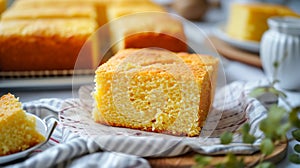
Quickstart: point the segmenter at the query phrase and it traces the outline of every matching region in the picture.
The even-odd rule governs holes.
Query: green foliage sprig
[[[300,111],[300,107],[292,107],[287,100],[287,96],[282,92],[275,88],[274,85],[279,81],[274,81],[271,86],[263,87],[257,87],[251,91],[250,96],[257,98],[265,94],[272,94],[282,100],[286,105],[288,109],[278,105],[277,103],[269,106],[268,111],[267,117],[260,122],[259,127],[264,134],[265,135],[262,140],[260,145],[261,157],[255,167],[256,168],[271,168],[275,167],[273,163],[264,161],[266,157],[273,153],[276,145],[286,140],[286,133],[292,128],[297,128],[292,131],[293,138],[299,143],[294,146],[294,150],[293,154],[289,155],[289,161],[296,164],[300,164],[300,121],[299,117]],[[234,154],[230,153],[225,156],[224,161],[220,163],[213,165],[211,163],[212,158],[208,156],[197,155],[196,164],[194,168],[214,167],[221,168],[235,168],[246,167],[242,157],[237,158]],[[241,127],[239,131],[242,135],[243,143],[247,143],[250,144],[254,143],[257,138],[249,133],[250,129],[250,125],[247,123]],[[225,145],[230,144],[232,141],[233,134],[229,132],[224,132],[220,137],[220,142]]]

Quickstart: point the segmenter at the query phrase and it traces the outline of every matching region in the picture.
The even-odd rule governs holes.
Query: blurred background
[[[262,2],[280,4],[288,6],[295,11],[299,13],[300,13],[300,1],[298,0],[151,0],[154,2],[168,6],[170,6],[173,2],[179,6],[182,6],[182,10],[187,10],[191,8],[190,6],[192,6],[199,11],[199,9],[209,8],[210,11],[214,8],[219,8],[223,10],[227,15],[230,5],[234,2]],[[8,0],[8,4],[7,5],[9,6],[16,0]],[[201,14],[197,13],[197,11],[189,11],[190,13],[194,12],[195,13],[199,16],[201,16],[202,12]],[[226,17],[226,15],[220,15],[220,19]],[[198,6],[196,5],[194,4],[198,4]],[[182,4],[180,5],[178,5],[178,4]]]

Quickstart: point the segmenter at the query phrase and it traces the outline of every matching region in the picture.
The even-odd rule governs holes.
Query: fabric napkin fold
[[[7,165],[7,167],[91,167],[150,167],[148,161],[140,155],[136,155],[135,151],[141,151],[140,148],[144,150],[153,150],[155,153],[155,149],[147,148],[137,145],[130,148],[125,144],[131,144],[136,141],[136,137],[127,136],[127,138],[107,135],[100,136],[97,138],[90,138],[87,136],[81,136],[65,125],[67,123],[59,123],[49,142],[31,154],[29,158],[22,162],[11,165]],[[189,151],[194,151],[199,153],[214,154],[219,154],[231,151],[238,153],[252,153],[258,150],[254,146],[240,144],[238,134],[235,138],[236,142],[233,144],[228,146],[224,145],[218,145],[214,144],[200,147],[197,141],[187,140],[179,142],[168,151],[157,156],[159,157],[166,156],[173,156],[185,153]],[[75,101],[72,99],[68,100],[54,99],[43,99],[22,104],[25,110],[42,118],[49,115],[53,115],[57,116],[65,102],[70,102]],[[247,100],[245,106],[241,106],[243,110],[248,111],[248,113],[243,114],[248,121],[252,124],[251,131],[258,136],[262,136],[257,127],[257,123],[266,116],[266,109],[256,100],[252,98]],[[248,93],[253,87],[257,86],[266,85],[266,82],[258,82],[251,83],[239,82],[235,82],[226,86],[227,92],[229,88],[228,94],[240,96]],[[227,123],[219,124],[215,131],[220,132],[224,131],[224,128],[231,128],[235,131],[238,127],[230,125],[230,121],[240,115],[232,116],[230,114],[230,108],[228,111],[224,111],[221,120],[226,119]],[[237,100],[228,102],[226,103],[233,104],[240,105]],[[208,139],[218,142],[218,137],[214,137],[213,139]],[[106,150],[110,145],[113,146],[112,150]],[[106,143],[106,148],[102,145]],[[166,143],[171,142],[162,140]],[[128,150],[134,151],[129,153]],[[152,143],[156,141],[153,139]]]

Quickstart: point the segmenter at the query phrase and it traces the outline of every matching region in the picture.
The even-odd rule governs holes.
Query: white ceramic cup
[[[279,80],[279,86],[284,89],[293,90],[300,90],[300,18],[290,17],[273,17],[268,19],[269,30],[265,32],[262,38],[260,49],[260,55],[262,62],[264,70],[268,78],[272,81]]]

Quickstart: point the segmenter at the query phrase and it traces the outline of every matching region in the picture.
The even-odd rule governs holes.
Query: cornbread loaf
[[[2,13],[3,12],[4,12],[6,8],[6,0],[0,0],[0,17]]]
[[[9,9],[5,11],[0,22],[0,70],[3,74],[9,71],[15,74],[26,74],[37,71],[42,74],[50,69],[51,74],[57,74],[54,72],[63,72],[73,70],[76,59],[80,59],[80,64],[74,69],[89,69],[97,66],[101,57],[99,55],[103,56],[102,63],[111,57],[111,51],[106,53],[98,52],[107,48],[108,44],[114,45],[112,50],[116,52],[121,49],[130,48],[158,47],[174,51],[187,51],[186,40],[181,22],[168,16],[151,18],[151,16],[145,17],[134,17],[137,19],[131,19],[130,24],[127,23],[128,19],[122,21],[118,21],[114,24],[107,26],[103,25],[124,15],[153,11],[164,13],[165,9],[149,0],[15,0]],[[86,46],[82,48],[85,41],[91,35],[97,31],[101,26],[105,27],[100,32],[98,37],[93,36]],[[92,51],[83,51],[88,53],[89,57],[85,58],[77,57],[81,49],[85,50],[90,47]],[[121,41],[115,46],[117,40]]]
[[[87,6],[87,5],[95,7],[97,12],[97,15],[99,26],[101,26],[107,22],[106,17],[106,3],[110,1],[108,0],[17,0],[11,5],[13,6],[9,9],[16,10],[23,10],[38,9],[57,8],[63,8],[67,10],[69,8],[73,6],[78,7],[83,6]],[[92,13],[95,11],[91,11]],[[82,10],[81,12],[78,13],[82,13]]]
[[[52,19],[63,18],[87,18],[94,19],[97,21],[99,21],[97,10],[95,6],[89,5],[80,5],[76,6],[63,7],[57,6],[51,6],[44,8],[32,8],[18,9],[12,8],[6,11],[2,14],[1,20],[5,21],[10,20],[15,20],[42,19],[49,19],[54,18]]]
[[[14,97],[15,96],[9,93],[4,95],[0,98],[0,126],[1,124],[0,131],[0,156],[6,155],[22,151],[35,145],[45,140],[45,137],[39,133],[36,129],[36,121],[34,117],[26,115],[26,112],[22,109],[21,104],[18,99]]]
[[[107,14],[107,8],[115,4],[124,5],[129,4],[127,3],[134,4],[147,3],[145,2],[151,3],[150,0],[24,0],[16,0],[16,2],[12,4],[12,9],[23,10],[27,10],[39,8],[41,9],[45,9],[50,7],[53,8],[63,8],[67,9],[72,6],[81,7],[79,6],[91,5],[97,8],[97,10],[99,26],[101,26],[107,23],[107,17],[106,12]]]
[[[263,34],[268,28],[267,19],[272,16],[300,16],[300,15],[294,12],[290,9],[288,7],[279,5],[262,3],[252,3],[248,4],[242,3],[234,3],[231,7],[229,18],[226,30],[229,36],[238,39],[243,40],[260,41]]]
[[[166,49],[175,52],[182,52],[187,51],[186,37],[185,36],[182,23],[178,20],[166,14],[154,12],[147,12],[143,13],[139,13],[134,15],[129,15],[110,23],[110,29],[111,41],[114,53],[122,49],[131,48],[137,48],[156,47]]]
[[[213,96],[213,91],[215,87],[218,65],[218,60],[214,57],[196,54],[180,53],[175,53],[164,50],[145,48],[147,49],[126,49],[120,51],[107,62],[97,68],[95,78],[96,85],[93,94],[95,104],[92,115],[94,120],[99,123],[112,126],[123,127],[175,135],[196,136],[200,134],[201,128],[203,126],[210,108]]]
[[[39,19],[35,20],[20,20],[4,21],[0,23],[0,71],[17,71],[40,70],[58,70],[73,69],[82,46],[93,32],[98,28],[97,22],[93,19]],[[98,58],[94,58],[92,54],[86,56],[85,61],[78,65],[78,68],[87,69],[96,67],[98,62]]]

